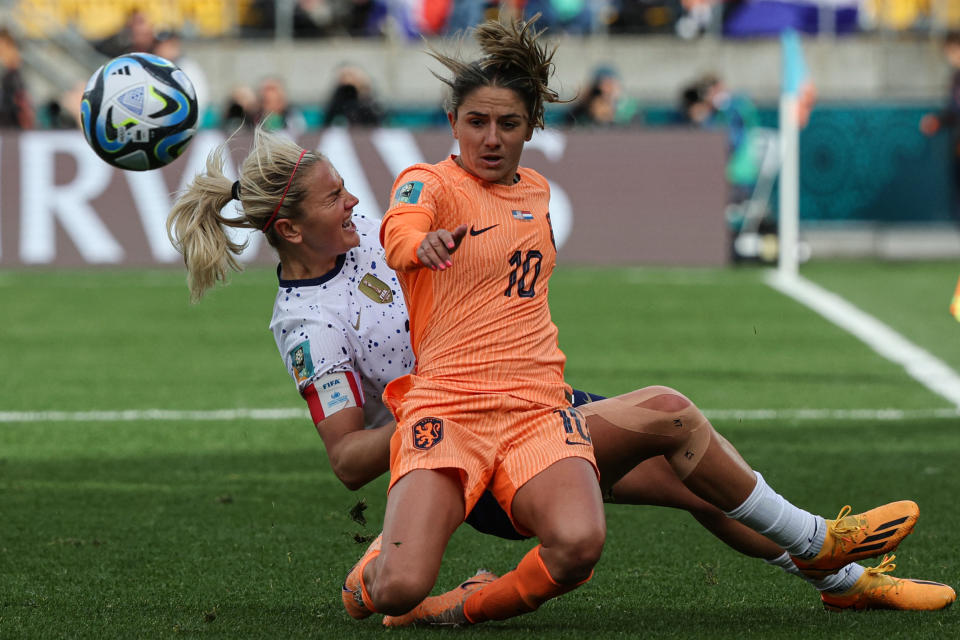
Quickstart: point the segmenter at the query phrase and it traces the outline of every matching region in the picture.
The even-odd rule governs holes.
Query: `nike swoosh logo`
[[[353,325],[354,330],[359,330],[360,326],[360,319],[362,312],[362,307],[358,313],[357,318],[355,323]]]
[[[807,539],[808,544],[812,544],[817,534],[818,528],[818,521],[815,520],[814,525],[815,523],[815,526],[814,531],[812,536],[808,537],[808,541]]]
[[[499,223],[480,229],[476,229],[471,225],[469,232],[471,236],[476,236],[481,234],[495,227],[499,226]]]
[[[568,439],[564,442],[569,445],[579,445],[588,446],[591,444],[590,443],[579,441],[572,441]]]
[[[460,588],[465,590],[475,585],[484,584],[489,584],[489,582],[487,581],[475,580],[477,581],[470,581],[460,584]]]

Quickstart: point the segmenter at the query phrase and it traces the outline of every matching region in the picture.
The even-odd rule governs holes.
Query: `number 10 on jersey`
[[[525,257],[520,250],[513,252],[508,262],[511,267],[509,278],[509,283],[504,293],[506,297],[511,297],[515,287],[518,297],[525,298],[535,297],[535,285],[541,269],[542,253],[536,249],[527,251]]]

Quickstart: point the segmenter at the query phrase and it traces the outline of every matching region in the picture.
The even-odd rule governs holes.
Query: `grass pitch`
[[[0,272],[0,358],[4,373],[0,409],[0,638],[103,638],[183,637],[266,638],[458,635],[515,638],[687,638],[954,637],[960,635],[959,609],[936,613],[827,614],[806,583],[727,549],[683,513],[649,507],[608,506],[609,538],[593,582],[526,617],[459,630],[383,630],[374,618],[360,623],[348,619],[339,602],[339,582],[363,549],[354,537],[377,533],[382,519],[385,478],[353,493],[338,485],[309,419],[150,419],[145,409],[199,410],[302,407],[267,330],[276,279],[271,268],[242,273],[199,305],[190,307],[180,271]],[[722,418],[713,422],[776,489],[798,504],[831,518],[847,502],[857,511],[892,499],[913,498],[922,507],[918,527],[897,552],[897,574],[960,584],[956,531],[960,518],[953,499],[960,491],[960,419],[931,413],[949,405],[853,338],[763,284],[759,270],[564,269],[552,280],[552,302],[572,385],[610,395],[653,383],[675,386],[717,416],[761,408],[775,411],[769,420]],[[953,264],[824,263],[807,266],[803,274],[849,299],[953,366],[960,369],[960,326],[945,312],[959,273]],[[437,589],[448,589],[480,566],[504,573],[532,546],[485,537],[463,527],[449,546]],[[804,418],[796,409],[877,410],[902,409],[902,419]],[[365,526],[349,515],[359,500],[365,500]],[[50,410],[80,414],[38,416]]]

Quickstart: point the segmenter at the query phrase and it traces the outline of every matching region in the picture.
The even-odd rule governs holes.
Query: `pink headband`
[[[300,154],[278,204],[274,210],[272,215],[265,225],[262,229],[262,232],[266,233],[276,218],[279,211],[283,203],[291,184],[297,170],[303,157],[307,153],[307,149],[303,149]]]

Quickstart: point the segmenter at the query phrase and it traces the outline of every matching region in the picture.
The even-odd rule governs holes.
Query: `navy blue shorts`
[[[493,495],[489,491],[485,491],[465,520],[469,524],[481,533],[495,536],[506,539],[521,540],[527,539],[531,536],[526,536],[516,531],[506,513],[501,507]],[[605,399],[605,397],[574,389],[572,406],[576,407],[591,402]]]

